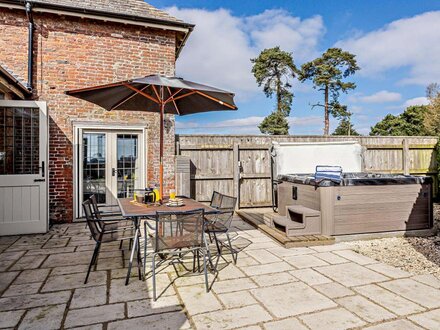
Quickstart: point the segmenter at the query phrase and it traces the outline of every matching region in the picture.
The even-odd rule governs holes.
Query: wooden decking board
[[[333,244],[335,241],[334,237],[329,236],[325,235],[317,235],[297,236],[287,237],[285,233],[275,228],[272,228],[266,225],[264,219],[270,219],[277,215],[273,212],[269,211],[265,213],[259,212],[254,212],[247,210],[245,211],[237,211],[237,214],[246,222],[258,229],[272,238],[277,242],[287,248],[310,246],[321,245],[326,245]]]

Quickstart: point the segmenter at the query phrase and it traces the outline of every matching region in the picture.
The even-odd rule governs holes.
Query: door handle
[[[45,161],[42,161],[41,166],[41,168],[40,166],[42,172],[41,175],[44,179],[45,175]]]
[[[115,176],[116,174],[116,169],[114,168],[112,168],[112,176]]]
[[[45,179],[34,179],[34,182],[45,182]]]

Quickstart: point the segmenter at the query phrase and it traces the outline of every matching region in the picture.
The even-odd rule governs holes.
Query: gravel
[[[351,245],[355,251],[372,258],[415,274],[432,274],[440,279],[440,235],[430,237],[400,237],[376,239],[372,240],[347,242],[347,244]],[[440,227],[440,204],[434,204],[434,210],[435,226],[439,231]]]

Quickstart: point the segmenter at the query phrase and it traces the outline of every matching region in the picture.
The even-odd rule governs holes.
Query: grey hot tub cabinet
[[[328,235],[340,235],[424,229],[433,228],[432,211],[431,181],[429,177],[410,177],[405,181],[399,181],[397,176],[390,181],[383,180],[375,184],[371,181],[357,182],[352,178],[341,183],[341,185],[331,184],[324,186],[315,186],[314,182],[283,177],[285,181],[278,185],[278,214],[285,219],[285,224],[289,224],[289,217],[288,210],[290,206],[297,205],[320,212],[321,224],[321,234]],[[289,236],[304,235],[301,231],[293,228],[296,224],[289,230],[285,230]],[[307,219],[304,227],[307,227]]]

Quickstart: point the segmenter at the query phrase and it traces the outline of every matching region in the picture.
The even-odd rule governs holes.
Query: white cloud
[[[184,20],[197,24],[176,64],[177,74],[189,79],[209,84],[235,92],[239,99],[249,98],[257,93],[261,93],[251,72],[251,64],[250,59],[256,57],[262,49],[279,45],[285,51],[293,52],[294,61],[298,65],[318,53],[317,44],[324,31],[324,26],[321,16],[316,16],[303,20],[290,14],[283,10],[267,10],[258,15],[241,17],[232,15],[230,11],[222,9],[212,11],[201,9],[182,9],[175,6],[167,9],[171,14]],[[299,84],[295,83],[293,87],[295,91]]]
[[[399,93],[386,91],[387,90],[382,90],[371,95],[363,96],[358,97],[357,99],[359,102],[368,103],[380,103],[393,102],[400,101],[402,96]]]
[[[409,84],[418,84],[425,85],[431,82],[437,81],[440,74],[440,33],[440,11],[432,11],[408,18],[396,20],[380,29],[358,36],[337,42],[335,45],[356,54],[361,69],[358,73],[373,77],[378,74],[382,74],[392,69],[409,68],[409,76],[400,82]]]
[[[214,128],[216,133],[224,133],[224,132],[236,134],[261,134],[257,126],[263,121],[264,117],[262,116],[249,116],[249,117],[213,122],[184,122],[176,121],[176,130],[185,132],[212,133]],[[309,116],[305,117],[287,117],[290,126],[295,133],[299,129],[312,133],[318,132],[321,133],[323,125],[323,117],[319,116]]]
[[[408,99],[403,105],[405,108],[410,106],[421,105],[425,105],[429,104],[429,99],[428,101],[427,97],[415,97],[417,98]]]

